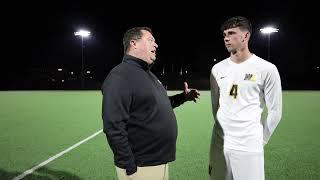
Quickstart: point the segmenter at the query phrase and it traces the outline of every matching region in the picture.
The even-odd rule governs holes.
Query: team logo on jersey
[[[253,74],[245,74],[244,80],[255,81],[256,81],[256,76]]]

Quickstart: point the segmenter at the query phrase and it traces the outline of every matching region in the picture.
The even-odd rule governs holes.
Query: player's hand
[[[197,89],[195,89],[189,88],[187,82],[184,82],[184,94],[186,101],[191,101],[191,100],[195,102],[198,100],[196,99],[199,99],[200,94]]]

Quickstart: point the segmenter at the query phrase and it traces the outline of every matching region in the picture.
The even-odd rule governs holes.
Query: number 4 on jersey
[[[238,85],[234,84],[233,84],[231,89],[229,95],[234,97],[234,99],[236,99],[238,92],[237,94],[238,89]]]

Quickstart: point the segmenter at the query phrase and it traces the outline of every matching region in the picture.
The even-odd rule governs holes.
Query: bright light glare
[[[74,33],[76,37],[77,36],[88,37],[90,34],[90,32],[85,30],[80,30]]]
[[[279,30],[279,29],[269,26],[270,27],[267,27],[260,29],[261,33],[266,34],[270,34],[276,32],[280,31]]]

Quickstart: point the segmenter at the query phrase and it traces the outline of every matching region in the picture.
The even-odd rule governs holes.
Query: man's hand
[[[198,90],[190,88],[192,89],[189,89],[188,86],[187,82],[184,82],[184,87],[185,85],[184,90],[184,94],[186,101],[191,101],[191,100],[195,102],[196,102],[196,98],[200,99],[199,98],[200,94],[198,91]]]

